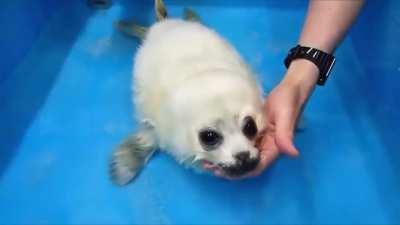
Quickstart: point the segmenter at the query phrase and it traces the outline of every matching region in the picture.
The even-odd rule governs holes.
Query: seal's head
[[[165,118],[162,122],[160,140],[179,161],[186,162],[206,162],[219,167],[229,176],[240,176],[255,169],[259,161],[259,153],[255,146],[255,140],[258,134],[264,127],[264,116],[262,112],[262,97],[260,89],[254,80],[249,79],[250,76],[243,76],[229,72],[215,70],[193,80],[188,80],[182,83],[171,95],[164,112]]]

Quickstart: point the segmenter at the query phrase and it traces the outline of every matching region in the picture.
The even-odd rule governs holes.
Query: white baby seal
[[[121,22],[116,25],[124,31],[133,33],[145,38],[135,57],[133,73],[133,98],[140,124],[140,129],[124,141],[114,152],[111,162],[110,172],[112,180],[116,183],[122,185],[126,184],[134,178],[153,153],[158,149],[168,152],[178,161],[186,165],[199,168],[202,162],[210,163],[221,168],[229,176],[241,176],[255,169],[259,161],[259,153],[255,147],[255,139],[259,131],[264,129],[264,116],[262,112],[262,92],[252,72],[233,47],[215,32],[196,21],[193,11],[188,11],[187,20],[173,19],[166,19],[167,13],[160,0],[155,0],[156,10],[158,21],[147,30],[136,25],[127,28],[127,23]]]

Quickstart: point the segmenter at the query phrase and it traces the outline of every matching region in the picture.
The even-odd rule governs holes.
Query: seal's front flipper
[[[123,33],[129,36],[136,37],[142,40],[144,39],[148,30],[148,28],[143,26],[141,26],[134,22],[132,21],[120,20],[115,22],[114,23],[114,27],[121,31]]]
[[[116,150],[113,153],[110,164],[110,175],[111,179],[115,184],[120,185],[125,185],[132,181],[139,173],[140,171],[148,161],[156,150],[157,146],[156,140],[154,132],[152,128],[144,128],[125,139],[122,144],[118,146]]]
[[[201,19],[200,18],[196,12],[189,8],[184,8],[184,14],[183,16],[184,20],[195,22],[197,22],[201,23]]]

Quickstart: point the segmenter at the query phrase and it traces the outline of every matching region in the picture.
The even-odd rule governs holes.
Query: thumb
[[[290,156],[295,157],[299,155],[299,152],[293,143],[292,137],[291,135],[287,135],[281,134],[282,135],[277,134],[275,140],[277,146],[280,152]]]
[[[294,126],[292,126],[289,122],[285,122],[281,121],[282,122],[277,124],[277,125],[275,137],[275,143],[277,146],[280,152],[295,157],[299,155],[299,152],[293,143],[293,134]]]

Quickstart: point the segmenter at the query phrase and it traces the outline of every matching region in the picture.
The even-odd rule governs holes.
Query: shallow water
[[[400,223],[400,117],[399,108],[400,57],[398,44],[400,28],[400,4],[396,1],[387,1],[384,6],[377,1],[370,1],[350,34],[337,51],[337,64],[326,86],[316,90],[305,112],[306,128],[296,136],[296,143],[301,150],[301,157],[295,160],[282,158],[260,177],[240,182],[229,182],[185,169],[165,154],[157,154],[134,183],[124,188],[113,186],[108,179],[108,159],[113,148],[135,128],[130,90],[132,59],[138,44],[137,40],[122,35],[112,27],[112,22],[120,18],[132,17],[145,25],[154,21],[150,2],[135,3],[127,0],[115,2],[109,10],[91,10],[84,2],[74,1],[61,7],[44,21],[38,36],[18,63],[0,78],[0,210],[0,224],[36,223],[55,224],[183,223],[187,224],[224,223],[228,224],[325,223]],[[166,1],[172,17],[180,17],[184,6],[190,6],[198,12],[205,24],[217,31],[234,45],[259,76],[265,90],[271,89],[280,79],[285,71],[283,60],[288,49],[296,43],[307,5],[301,2],[289,4],[276,1],[255,1],[250,5],[241,0],[229,5],[222,1],[201,3],[188,1],[182,6],[180,1]]]

